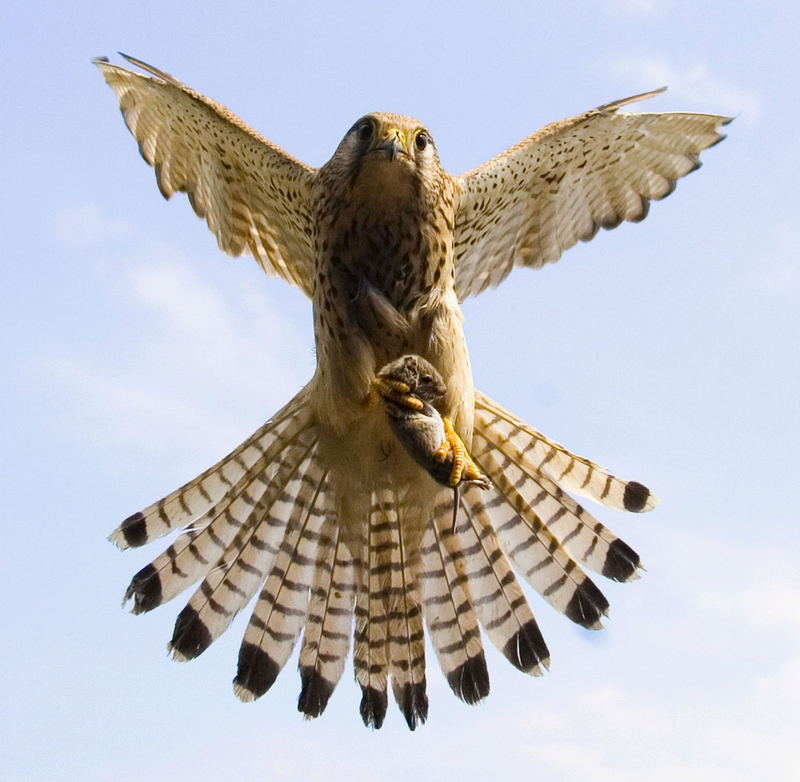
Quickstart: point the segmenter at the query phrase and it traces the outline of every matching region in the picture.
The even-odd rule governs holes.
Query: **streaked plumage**
[[[643,512],[657,500],[640,483],[623,481],[556,444],[474,389],[458,301],[499,283],[516,266],[540,267],[598,230],[645,217],[648,203],[670,193],[677,179],[699,166],[698,153],[717,142],[727,118],[704,114],[626,114],[620,107],[655,93],[628,98],[546,127],[471,172],[454,178],[442,169],[430,134],[416,119],[385,113],[368,114],[351,127],[328,164],[314,170],[283,152],[221,106],[154,68],[132,59],[149,77],[99,60],[95,61],[118,98],[123,115],[166,198],[182,190],[229,255],[252,254],[266,271],[300,287],[313,301],[318,370],[307,386],[277,414],[223,460],[169,496],[127,519],[109,537],[122,548],[142,545],[172,530],[182,530],[166,551],[135,575],[125,595],[137,613],[151,610],[200,581],[177,620],[169,649],[179,661],[196,657],[227,628],[233,617],[259,592],[241,648],[234,690],[243,701],[259,697],[270,687],[300,639],[300,711],[311,718],[321,714],[342,675],[352,636],[355,676],[362,690],[361,715],[365,724],[380,728],[386,714],[389,684],[411,730],[427,718],[425,628],[453,693],[472,704],[490,692],[480,629],[519,670],[539,675],[550,655],[514,569],[558,611],[584,627],[598,629],[609,605],[584,568],[622,582],[638,577],[640,558],[565,492],[573,492],[615,508]],[[373,391],[377,372],[406,353],[431,363],[442,384],[418,391],[437,403],[421,418],[387,421],[385,404]],[[461,491],[454,525],[451,492],[425,463],[429,423],[438,435],[437,418],[448,419],[492,487]]]

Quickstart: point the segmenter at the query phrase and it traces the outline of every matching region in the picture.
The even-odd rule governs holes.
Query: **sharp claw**
[[[434,454],[434,459],[440,462],[444,461],[451,452],[452,448],[450,441],[447,439],[445,439]]]

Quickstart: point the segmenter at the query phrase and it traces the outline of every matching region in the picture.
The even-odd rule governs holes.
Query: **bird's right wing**
[[[460,195],[455,224],[455,289],[460,300],[499,284],[517,266],[536,268],[556,260],[579,240],[588,242],[600,228],[612,228],[624,221],[637,221],[645,218],[650,201],[666,197],[673,189],[677,180],[700,166],[699,153],[724,138],[719,129],[731,118],[709,114],[673,113],[623,113],[619,108],[663,91],[657,90],[604,105],[583,114],[548,125],[486,163],[456,178]]]
[[[267,274],[280,276],[310,296],[314,269],[311,196],[316,170],[297,160],[255,131],[223,106],[187,87],[170,75],[126,55],[126,59],[152,75],[144,75],[109,63],[105,57],[93,60],[117,96],[125,122],[138,143],[143,158],[154,167],[160,192],[168,199],[177,191],[186,193],[197,215],[205,218],[221,249],[229,255],[252,254]]]

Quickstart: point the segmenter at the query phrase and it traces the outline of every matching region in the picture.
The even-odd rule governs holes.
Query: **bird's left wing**
[[[607,104],[577,116],[548,125],[486,163],[456,178],[460,198],[455,219],[455,288],[460,300],[499,284],[516,265],[537,268],[554,261],[579,240],[589,241],[600,227],[613,229],[623,221],[640,221],[647,215],[649,201],[663,198],[673,191],[676,180],[699,167],[699,152],[725,138],[718,130],[731,118],[708,114],[676,113],[621,113],[621,106],[658,94],[664,88]]]
[[[205,218],[221,249],[229,255],[253,254],[267,274],[280,276],[310,296],[314,269],[311,196],[316,170],[297,160],[256,132],[223,106],[189,88],[170,75],[126,55],[131,63],[149,72],[149,76],[110,64],[105,57],[93,60],[117,96],[125,122],[138,143],[143,158],[154,167],[160,192],[168,199],[177,191],[185,192],[198,216]]]

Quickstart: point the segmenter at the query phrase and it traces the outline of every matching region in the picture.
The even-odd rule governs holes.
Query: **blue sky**
[[[556,780],[795,779],[800,767],[795,719],[800,709],[800,593],[798,511],[800,232],[797,216],[798,11],[795,2],[688,3],[653,0],[598,0],[555,4],[485,3],[230,3],[225,10],[196,3],[16,3],[0,11],[3,107],[2,273],[3,520],[0,748],[2,780],[289,780],[309,777],[403,779],[421,775],[470,780],[510,773]],[[271,692],[254,705],[241,705],[230,690],[244,619],[192,664],[174,664],[164,651],[180,601],[140,618],[119,609],[130,576],[157,553],[157,547],[121,554],[104,539],[119,520],[194,476],[247,436],[300,387],[313,372],[310,305],[282,281],[266,279],[250,259],[228,260],[181,196],[165,204],[91,58],[118,50],[141,57],[222,102],[275,142],[314,166],[324,163],[354,119],[375,108],[414,114],[431,127],[444,166],[455,173],[470,169],[549,121],[664,83],[671,89],[640,110],[698,110],[738,115],[725,141],[642,223],[604,233],[540,272],[517,271],[500,288],[465,303],[466,326],[477,385],[552,438],[657,492],[662,504],[649,515],[596,514],[641,553],[648,573],[634,585],[603,584],[613,607],[600,635],[577,630],[534,595],[531,601],[552,652],[551,672],[529,680],[487,648],[493,693],[479,708],[455,701],[430,655],[428,724],[411,735],[395,708],[380,733],[363,729],[350,666],[322,719],[305,724],[294,709],[300,682],[291,660]]]

